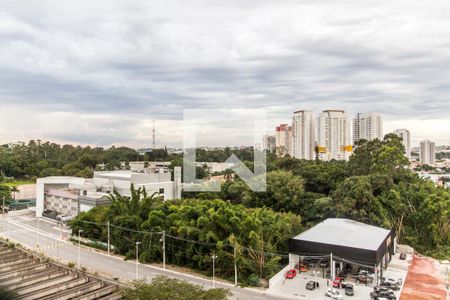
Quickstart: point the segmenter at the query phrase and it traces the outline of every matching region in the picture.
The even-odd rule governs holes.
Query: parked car
[[[370,298],[374,300],[386,299],[391,300],[396,300],[396,298],[395,294],[391,291],[385,292],[386,291],[375,292],[375,291],[370,293]]]
[[[361,275],[370,276],[375,274],[367,270],[362,269],[364,270],[359,270],[357,274],[357,275]]]
[[[399,260],[406,260],[407,256],[406,253],[401,253],[399,258],[401,259]]]
[[[345,284],[345,295],[352,296],[354,295],[354,286],[351,284]]]
[[[387,278],[382,278],[380,285],[388,288],[394,291],[396,291],[400,290],[401,282],[397,281],[393,279]]]
[[[373,289],[374,292],[389,292],[389,289],[387,287],[383,286],[375,286]]]
[[[345,266],[345,270],[347,273],[351,273],[353,271],[353,267],[352,265],[347,263]]]
[[[325,260],[322,260],[319,264],[320,267],[325,268],[329,266],[329,261]]]
[[[363,284],[367,283],[369,284],[373,282],[373,277],[372,277],[369,275],[359,275],[355,276],[355,279],[356,283],[365,283]]]
[[[368,275],[366,274],[373,275],[375,272],[374,268],[370,267],[364,267],[362,266],[358,268],[358,274],[361,274]]]
[[[342,294],[338,291],[336,290],[328,289],[325,294],[325,296],[330,297],[332,298],[330,299],[337,300],[341,300],[343,298]]]
[[[334,281],[332,283],[333,287],[336,288],[341,288],[342,286],[343,278],[340,277],[336,277]]]
[[[314,289],[319,287],[319,283],[315,281],[308,281],[306,285],[306,289],[310,290],[314,290]]]
[[[297,264],[296,264],[295,268],[299,270],[299,272],[307,272],[308,270],[308,265],[304,263],[299,263]]]
[[[293,279],[297,274],[297,273],[295,269],[291,269],[287,271],[286,275],[286,279]]]

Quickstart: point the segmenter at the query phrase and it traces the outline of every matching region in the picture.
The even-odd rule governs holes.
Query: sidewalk
[[[414,255],[403,289],[400,299],[403,300],[446,300],[446,289],[445,284],[441,277],[441,275],[434,265],[434,262],[431,258]]]

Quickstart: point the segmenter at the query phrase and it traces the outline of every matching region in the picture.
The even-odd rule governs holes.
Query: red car
[[[299,272],[307,272],[308,270],[308,266],[306,264],[300,263],[298,264],[296,264],[295,268],[299,270]]]
[[[297,274],[296,270],[294,269],[289,270],[286,274],[286,279],[293,279]]]
[[[336,277],[332,284],[333,284],[333,287],[336,288],[341,288],[343,280],[344,279],[340,277]]]

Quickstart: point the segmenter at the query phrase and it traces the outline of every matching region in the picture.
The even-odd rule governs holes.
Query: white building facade
[[[109,203],[108,195],[113,194],[114,191],[124,196],[131,196],[130,188],[133,183],[135,189],[141,188],[145,188],[148,195],[156,193],[165,200],[176,199],[181,198],[181,178],[171,181],[171,172],[161,173],[140,173],[129,171],[103,171],[94,173],[94,178],[84,179],[86,178],[63,176],[53,176],[38,179],[36,185],[36,216],[41,218],[44,214],[69,218],[76,216],[81,212],[90,210],[91,208]],[[176,167],[175,172],[176,176],[181,176],[181,172]]]
[[[264,135],[263,137],[262,150],[267,150],[271,152],[272,151],[276,149],[276,137],[273,135]]]
[[[420,163],[423,164],[431,165],[435,165],[436,148],[435,143],[428,140],[425,140],[420,142]]]
[[[383,140],[383,123],[381,114],[377,113],[358,113],[356,117],[353,121],[353,141],[354,143],[358,141],[363,139],[369,141],[376,139]]]
[[[282,156],[286,155],[287,154],[291,156],[292,156],[292,127],[287,124],[280,124],[280,125],[276,127],[276,149],[277,155]]]
[[[319,138],[318,142],[319,154],[320,159],[328,161],[333,159],[340,160],[347,160],[351,154],[350,135],[350,125],[348,115],[342,110],[324,110],[319,117]]]
[[[398,129],[393,132],[402,139],[402,143],[405,149],[405,154],[408,159],[411,160],[411,142],[410,131],[406,129]]]
[[[293,157],[301,159],[312,160],[315,158],[315,134],[316,130],[314,113],[310,111],[301,110],[294,112],[292,123],[292,153]]]

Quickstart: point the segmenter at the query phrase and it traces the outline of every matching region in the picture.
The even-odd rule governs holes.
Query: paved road
[[[68,236],[68,232],[63,232],[57,227],[56,223],[45,219],[37,219],[31,216],[2,217],[0,220],[0,235],[3,237],[19,243],[28,248],[43,252],[47,256],[65,263],[72,262],[76,264],[78,255],[78,247],[70,242],[66,241],[60,237]],[[81,266],[110,278],[117,277],[123,280],[134,280],[136,277],[136,266],[135,262],[129,261],[124,261],[122,257],[111,256],[88,248],[80,247],[80,256]],[[139,278],[148,280],[157,275],[163,275],[188,281],[192,283],[201,285],[207,288],[212,288],[212,281],[208,279],[142,264],[139,264]],[[215,281],[215,287],[230,289],[233,294],[232,299],[238,299],[242,300],[247,299],[290,299],[273,295],[269,295],[262,291],[254,289],[235,287],[231,284]]]

